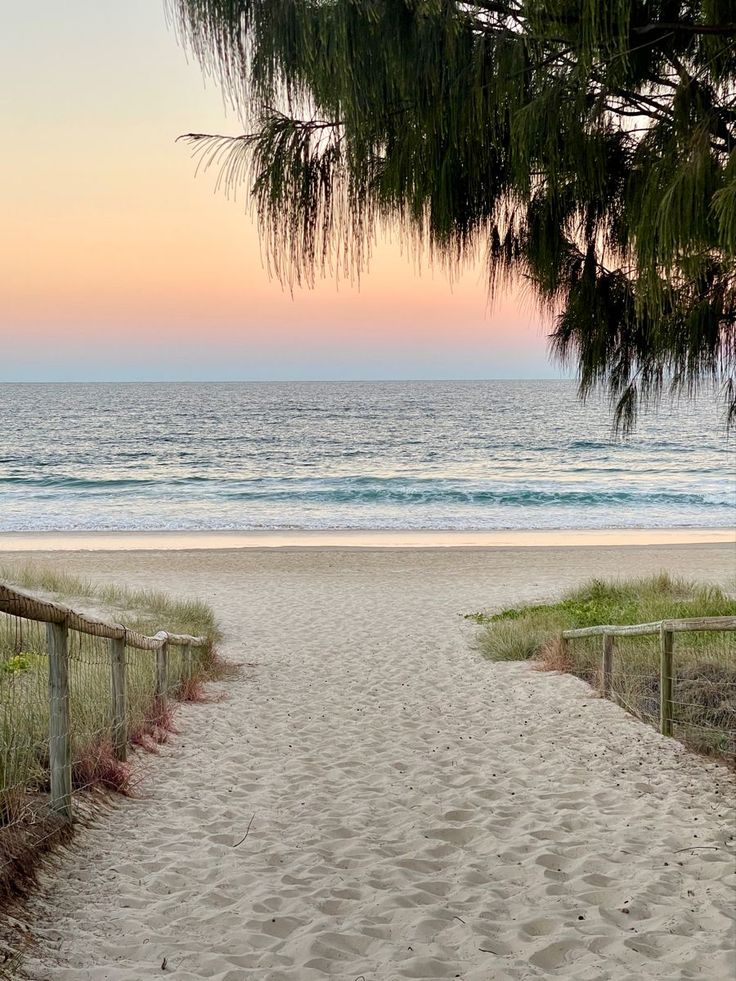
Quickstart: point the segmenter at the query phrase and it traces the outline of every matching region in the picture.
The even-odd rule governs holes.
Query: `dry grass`
[[[0,614],[0,901],[12,894],[23,893],[45,851],[64,840],[70,829],[48,813],[48,740],[49,724],[47,647],[44,626]],[[0,577],[8,583],[124,624],[128,628],[150,634],[162,630],[208,637],[207,647],[195,653],[192,676],[187,675],[180,649],[172,646],[169,652],[169,699],[195,701],[204,697],[204,682],[228,674],[215,651],[220,634],[211,609],[200,601],[180,601],[160,592],[94,585],[81,579],[26,565],[0,569]],[[131,793],[132,768],[114,758],[112,737],[110,660],[107,640],[69,632],[69,671],[73,785],[76,791],[93,789],[126,794]],[[175,732],[173,702],[159,703],[155,698],[155,652],[126,649],[127,724],[130,743],[153,752]]]
[[[174,632],[208,637],[213,646],[221,637],[212,609],[200,600],[175,598],[164,592],[150,589],[134,589],[113,584],[97,584],[79,577],[47,569],[31,563],[0,566],[0,579],[12,585],[45,595],[56,601],[85,610],[96,610],[108,619],[125,624],[130,629],[151,635],[162,628]]]
[[[563,645],[561,635],[565,629],[606,624],[630,624],[691,617],[736,615],[736,601],[718,588],[661,575],[648,579],[611,582],[594,581],[564,596],[558,603],[518,607],[494,613],[475,613],[467,616],[482,626],[478,642],[483,653],[492,660],[531,660],[541,669],[573,673],[600,690],[601,684],[601,638],[582,638]],[[736,634],[694,632],[675,635],[674,664],[674,735],[690,748],[732,763],[736,762]],[[658,636],[616,638],[611,696],[634,715],[653,724],[658,724],[660,689]]]
[[[564,673],[576,673],[576,664],[569,644],[565,644],[561,637],[554,637],[550,640],[547,640],[537,651],[534,656],[534,665],[538,670],[551,671],[556,671]]]

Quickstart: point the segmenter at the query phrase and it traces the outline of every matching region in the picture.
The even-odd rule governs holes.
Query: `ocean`
[[[669,405],[643,418],[631,439],[615,439],[605,402],[579,403],[573,381],[486,381],[468,382],[65,384],[0,384],[0,531],[96,530],[405,529],[552,529],[726,527],[734,525],[736,472],[718,398]]]

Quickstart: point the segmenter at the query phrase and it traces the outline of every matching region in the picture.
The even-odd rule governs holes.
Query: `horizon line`
[[[80,384],[98,385],[117,384],[123,385],[210,384],[217,385],[240,384],[365,384],[388,383],[398,384],[409,383],[462,383],[530,381],[539,382],[553,382],[557,381],[572,382],[578,380],[573,377],[506,376],[490,377],[472,378],[465,377],[453,378],[431,377],[341,378],[242,378],[220,379],[82,379],[0,379],[0,385],[57,385]]]

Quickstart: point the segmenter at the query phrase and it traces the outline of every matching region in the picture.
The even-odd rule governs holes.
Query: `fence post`
[[[68,629],[66,623],[47,623],[47,635],[49,666],[49,698],[50,702],[49,755],[51,809],[64,818],[71,819],[72,815],[71,731],[70,726],[68,663]]]
[[[608,634],[603,634],[602,663],[602,693],[604,698],[610,699],[612,687],[614,646],[615,642],[613,636]]]
[[[109,641],[111,664],[113,727],[113,752],[116,759],[122,762],[127,761],[127,745],[128,737],[126,723],[126,684],[125,661],[125,638],[113,639]]]
[[[673,643],[674,635],[672,629],[666,629],[666,621],[661,624],[660,633],[660,727],[662,734],[672,736],[672,722],[673,712],[672,699],[673,677]]]
[[[569,655],[569,646],[570,642],[568,638],[561,634],[559,640],[560,647],[559,648],[562,658],[566,661]]]
[[[187,644],[182,647],[183,669],[184,681],[190,681],[194,674],[193,655],[193,649],[191,644]]]
[[[156,687],[155,694],[157,710],[158,714],[162,717],[165,713],[166,705],[168,680],[167,675],[168,649],[168,642],[163,642],[160,647],[156,649]]]

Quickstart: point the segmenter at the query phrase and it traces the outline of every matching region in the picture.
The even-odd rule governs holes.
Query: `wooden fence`
[[[601,692],[606,699],[611,697],[617,637],[634,637],[659,636],[659,720],[660,732],[671,737],[675,718],[673,710],[673,698],[675,635],[679,633],[722,632],[736,631],[736,616],[664,620],[656,622],[633,625],[603,625],[563,631],[563,644],[567,645],[571,640],[601,636]]]
[[[49,711],[48,758],[51,809],[62,818],[72,818],[72,721],[70,715],[69,631],[108,640],[110,692],[110,720],[112,731],[112,746],[115,758],[120,761],[126,761],[128,744],[126,680],[126,648],[151,652],[155,657],[155,689],[152,696],[161,714],[166,711],[170,647],[181,648],[183,678],[192,677],[195,651],[208,645],[208,638],[168,633],[163,630],[151,637],[128,629],[121,624],[111,623],[0,584],[0,613],[19,619],[45,624],[48,661],[48,707]]]

